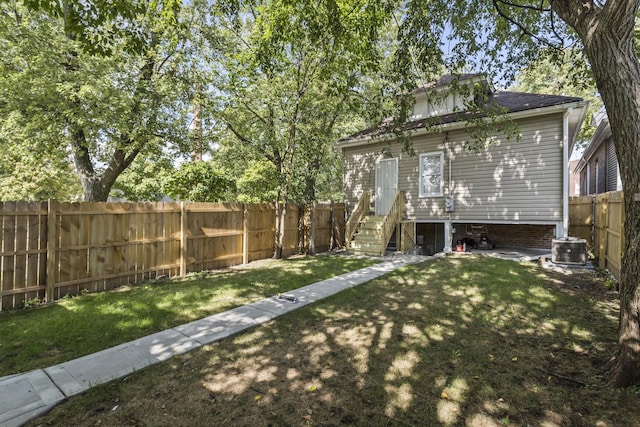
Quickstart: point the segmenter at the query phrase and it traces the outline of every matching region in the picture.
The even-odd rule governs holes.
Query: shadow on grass
[[[547,275],[536,267],[490,258],[469,258],[432,261],[408,267],[337,295],[231,339],[203,348],[92,391],[57,408],[40,423],[159,425],[318,425],[403,426],[448,425],[490,426],[509,425],[595,425],[604,426],[639,425],[640,403],[635,390],[610,390],[604,384],[603,365],[614,352],[617,321],[613,302],[562,293]]]
[[[79,357],[163,330],[239,306],[277,293],[284,292],[324,279],[365,267],[374,263],[370,260],[345,257],[316,256],[277,261],[268,260],[229,269],[192,274],[180,280],[126,286],[114,291],[84,295],[59,301],[52,305],[26,310],[18,310],[0,313],[0,376],[46,367]]]

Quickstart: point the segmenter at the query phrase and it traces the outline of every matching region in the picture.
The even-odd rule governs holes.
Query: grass
[[[616,349],[617,305],[592,274],[564,276],[541,269],[534,265],[483,257],[450,257],[410,266],[304,308],[232,338],[202,348],[89,391],[62,404],[30,425],[138,425],[142,426],[215,425],[279,426],[296,425],[416,426],[435,425],[500,426],[508,425],[581,426],[640,426],[640,400],[637,389],[616,390],[607,387],[604,368]]]
[[[61,300],[52,305],[0,313],[0,376],[42,368],[69,360],[185,323],[278,293],[288,291],[321,280],[371,265],[374,261],[349,257],[337,257],[317,256],[278,261],[268,260],[231,269],[194,274],[180,280],[123,287],[111,292],[88,294]]]

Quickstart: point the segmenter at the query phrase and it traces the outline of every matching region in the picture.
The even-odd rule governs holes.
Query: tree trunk
[[[283,259],[284,232],[285,226],[286,208],[286,204],[281,201],[279,197],[276,201],[276,218],[275,237],[275,241],[273,259]]]
[[[624,236],[625,245],[621,271],[620,290],[619,343],[614,365],[610,375],[610,384],[620,387],[640,384],[640,180],[640,66],[634,50],[632,25],[631,30],[626,37],[621,32],[615,33],[619,28],[628,24],[624,22],[606,21],[601,20],[591,26],[593,31],[582,39],[592,68],[595,80],[608,114],[620,169],[624,192],[625,218]],[[631,17],[632,23],[635,12]]]
[[[277,192],[276,203],[276,216],[275,239],[274,259],[283,259],[283,250],[285,235],[286,217],[289,192],[290,175],[289,171],[285,170],[284,166],[281,166],[281,176],[284,176],[284,182]]]
[[[106,202],[108,199],[110,188],[106,189],[103,185],[99,177],[95,176],[88,176],[82,175],[80,177],[83,190],[83,196],[82,200],[85,202]]]
[[[83,201],[88,202],[103,202],[107,201],[111,190],[118,177],[133,161],[140,151],[139,149],[134,149],[127,156],[121,149],[115,149],[111,157],[109,164],[103,172],[99,173],[94,169],[87,146],[83,130],[79,130],[73,133],[71,140],[71,145],[74,151],[73,157],[75,166],[83,188]]]

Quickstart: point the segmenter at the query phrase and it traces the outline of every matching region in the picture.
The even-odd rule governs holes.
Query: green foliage
[[[138,157],[126,171],[120,175],[113,187],[110,197],[120,198],[131,201],[159,201],[165,196],[164,183],[174,170],[171,160],[167,156],[155,155],[148,158]]]
[[[371,86],[370,81],[380,81],[371,71],[378,68],[379,59],[377,30],[388,12],[387,8],[350,1],[340,3],[324,2],[318,4],[296,1],[287,3],[257,2],[248,13],[218,17],[218,28],[223,28],[224,54],[219,60],[214,85],[218,87],[221,95],[216,104],[211,106],[214,116],[224,123],[235,139],[222,139],[221,144],[231,147],[224,152],[242,150],[248,157],[233,158],[240,163],[234,169],[242,183],[239,187],[241,200],[263,200],[273,197],[272,201],[305,203],[323,197],[334,197],[340,193],[340,181],[336,172],[337,154],[333,145],[339,137],[363,127],[362,117],[366,111],[376,111],[363,95],[363,89]],[[269,176],[258,179],[255,171],[246,170],[247,159],[271,162]]]
[[[416,1],[405,2],[402,12],[403,19],[400,26],[400,46],[397,56],[397,69],[401,78],[408,75],[402,70],[413,66],[433,73],[443,63],[448,71],[461,72],[468,70],[480,70],[501,81],[512,81],[519,70],[539,55],[541,48],[559,49],[576,41],[575,35],[560,21],[551,19],[546,1],[530,7],[519,2],[494,2],[490,1],[440,0],[426,2]],[[412,88],[416,82],[405,80],[405,87]]]
[[[147,2],[123,0],[93,0],[85,2],[34,0],[24,0],[24,5],[29,9],[35,12],[40,12],[63,22],[63,28],[67,37],[78,41],[84,51],[111,56],[122,38],[127,38],[128,42],[125,46],[127,50],[143,52],[145,43],[144,39],[148,34],[144,25],[139,25],[142,17],[151,9],[157,13],[157,21],[164,26],[178,26],[179,22],[177,18],[181,8],[181,0],[166,0]]]
[[[204,202],[231,201],[231,195],[233,194],[235,185],[234,182],[226,177],[209,162],[198,161],[183,163],[178,170],[168,176],[164,184],[164,189],[167,195],[175,199],[196,202]]]
[[[98,2],[95,20],[81,18],[83,13],[93,16],[94,11],[84,10],[61,16],[57,4],[33,1],[28,5],[39,10],[33,13],[20,2],[0,4],[0,52],[0,121],[6,123],[2,135],[13,143],[34,148],[34,154],[63,153],[74,160],[76,173],[84,186],[84,199],[105,200],[118,176],[141,153],[145,155],[161,146],[174,147],[175,151],[187,146],[185,131],[190,85],[185,76],[190,74],[191,63],[183,55],[186,45],[175,42],[178,33],[186,30],[181,26],[169,26],[168,10],[156,3],[136,3],[136,8],[145,7],[132,14],[119,15],[119,2],[113,15],[98,8],[107,5]],[[81,38],[74,28],[69,29],[69,18],[83,27],[84,34]],[[72,9],[79,4],[63,2]],[[118,26],[127,30],[109,32]],[[88,44],[101,47],[85,49]]]
[[[64,151],[54,147],[49,151],[39,151],[39,147],[33,147],[25,141],[14,143],[3,137],[7,126],[11,126],[7,120],[4,127],[0,127],[0,201],[45,201],[52,198],[62,201],[78,201],[81,194],[81,185],[73,170],[67,155]]]
[[[549,49],[541,51],[539,58],[523,69],[517,74],[515,83],[509,90],[546,94],[559,94],[580,97],[589,102],[589,108],[582,128],[578,137],[578,145],[584,145],[590,141],[595,131],[595,127],[591,121],[591,117],[601,109],[603,105],[585,59],[580,51],[569,49],[560,54]]]
[[[42,304],[43,302],[40,298],[36,297],[29,299],[25,299],[23,304],[23,308],[27,309],[34,308]]]
[[[618,281],[608,269],[605,269],[602,273],[604,280],[603,284],[605,288],[609,290],[618,291],[619,289],[619,285]]]
[[[238,193],[237,200],[244,203],[268,203],[276,200],[278,173],[273,164],[264,160],[256,160],[248,163],[244,173],[237,179],[237,189]]]

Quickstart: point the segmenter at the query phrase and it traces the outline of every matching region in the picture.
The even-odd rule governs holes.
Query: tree
[[[0,48],[2,55],[0,62],[0,117],[5,121],[12,117],[23,127],[13,127],[12,139],[23,138],[20,143],[36,148],[46,147],[60,151],[68,150],[83,188],[83,199],[87,201],[106,201],[113,185],[122,172],[130,166],[137,156],[161,145],[185,146],[186,109],[190,87],[184,77],[188,72],[189,63],[183,55],[187,43],[178,41],[186,32],[184,26],[178,24],[176,2],[97,2],[86,8],[79,2],[50,2],[28,1],[25,6],[22,2],[2,3],[0,10],[2,17]]]
[[[552,10],[578,34],[590,64],[597,87],[607,111],[619,163],[622,183],[625,191],[625,247],[622,263],[620,288],[621,302],[619,326],[619,346],[611,376],[611,383],[617,386],[640,385],[640,184],[640,64],[634,40],[636,18],[638,14],[639,1],[626,0],[610,0],[604,4],[594,1],[565,0],[561,1],[551,1]]]
[[[375,55],[367,56],[366,43],[361,46],[362,27],[358,19],[370,12],[367,8],[358,11],[358,2],[333,3],[316,5],[303,1],[287,2],[247,2],[239,13],[218,19],[218,26],[226,29],[227,48],[219,66],[217,83],[221,102],[214,113],[235,137],[237,143],[250,148],[274,166],[277,178],[275,189],[276,224],[274,258],[282,257],[284,224],[287,206],[298,188],[298,201],[307,202],[314,201],[317,196],[318,171],[324,170],[326,164],[335,161],[335,155],[331,150],[333,143],[338,137],[336,130],[341,124],[361,103],[356,89],[361,85],[360,79]],[[336,14],[342,16],[343,20],[335,20]],[[340,29],[332,28],[338,21]]]

